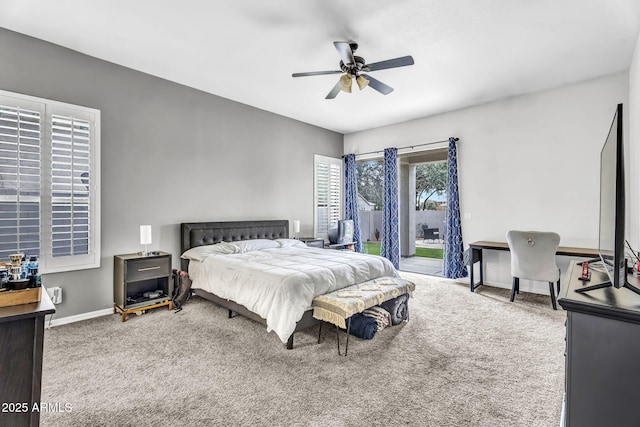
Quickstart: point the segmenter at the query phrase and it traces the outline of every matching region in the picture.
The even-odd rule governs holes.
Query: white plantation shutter
[[[328,204],[329,166],[327,163],[316,163],[315,183],[316,189],[315,188],[317,201],[316,202],[316,235],[327,233],[328,217]]]
[[[0,103],[0,261],[8,261],[10,254],[23,253],[40,257],[40,194],[41,150],[40,146],[41,136],[41,111]]]
[[[45,273],[100,267],[99,218],[99,127],[100,111],[8,92],[0,91],[0,261],[5,261],[11,253],[21,252],[29,256],[38,256],[40,260],[40,270]]]
[[[328,199],[328,226],[336,222],[341,219],[342,195],[342,165],[341,163],[337,165],[333,163],[329,165]]]
[[[51,186],[51,235],[52,257],[89,254],[90,208],[90,125],[89,121],[53,114],[52,119]]]
[[[329,226],[341,219],[342,211],[342,160],[318,155],[315,155],[314,159],[315,167],[315,201],[314,206],[315,228],[315,236],[318,237],[326,238]]]

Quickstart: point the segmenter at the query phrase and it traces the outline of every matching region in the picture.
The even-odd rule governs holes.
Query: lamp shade
[[[293,232],[295,233],[299,233],[300,231],[300,220],[294,220],[293,223]]]
[[[140,244],[144,245],[153,243],[152,242],[152,229],[151,225],[141,225],[140,228]]]
[[[360,90],[362,90],[366,87],[368,86],[369,82],[369,80],[368,80],[362,76],[358,76],[356,79],[356,81],[358,85]]]
[[[351,93],[352,79],[352,75],[348,73],[345,74],[340,77],[340,83],[342,91],[346,92]]]

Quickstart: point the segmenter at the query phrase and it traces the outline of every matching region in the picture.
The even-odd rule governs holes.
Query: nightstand
[[[348,242],[346,243],[330,244],[328,247],[331,249],[343,250],[347,250],[354,251],[355,249],[355,242]]]
[[[138,254],[127,254],[114,256],[114,313],[122,313],[122,322],[126,321],[127,314],[135,314],[139,315],[150,309],[168,305],[169,310],[173,309],[172,297],[173,291],[172,268],[171,254],[163,252],[153,252],[150,256],[145,256]]]
[[[308,246],[313,247],[324,248],[324,239],[320,238],[306,237],[302,237],[297,239],[303,242]]]

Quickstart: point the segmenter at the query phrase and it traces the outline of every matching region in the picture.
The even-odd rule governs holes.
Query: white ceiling
[[[210,93],[342,133],[349,133],[435,114],[501,98],[554,87],[629,69],[640,26],[640,0],[227,0],[180,0],[0,0],[0,26]],[[338,70],[339,58],[332,41],[357,41],[360,46],[357,53],[370,63],[411,54],[416,65],[369,73],[396,90],[386,97],[369,88],[349,94],[342,92],[333,100],[324,99],[340,75],[291,78],[293,72]]]

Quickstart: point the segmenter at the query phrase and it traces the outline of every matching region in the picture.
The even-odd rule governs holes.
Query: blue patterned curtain
[[[457,163],[456,138],[449,138],[448,159],[447,194],[447,202],[445,228],[444,269],[444,276],[448,278],[459,278],[468,276],[463,260],[463,245],[459,203],[458,184]]]
[[[381,255],[390,260],[397,270],[399,267],[400,255],[399,232],[399,201],[398,178],[398,161],[396,148],[386,148],[384,151],[384,160],[383,171],[384,179],[381,240]]]
[[[351,219],[354,223],[354,231],[355,251],[362,253],[363,251],[363,245],[361,239],[361,235],[358,204],[357,177],[357,171],[355,155],[353,154],[344,155],[345,177],[345,219]]]

